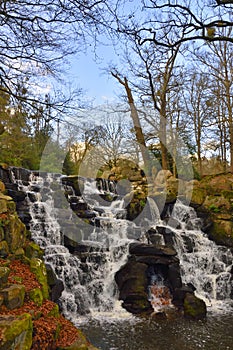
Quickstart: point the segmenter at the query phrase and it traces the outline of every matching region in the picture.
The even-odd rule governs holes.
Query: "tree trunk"
[[[119,83],[123,85],[125,89],[127,96],[128,103],[130,107],[131,116],[133,123],[137,142],[138,142],[142,156],[146,173],[147,171],[149,175],[151,174],[151,170],[150,159],[148,150],[146,146],[145,138],[142,130],[141,123],[139,117],[138,112],[135,105],[131,89],[128,84],[128,81],[126,77],[124,77],[124,80],[120,78],[118,74],[112,72],[111,74],[119,81]]]

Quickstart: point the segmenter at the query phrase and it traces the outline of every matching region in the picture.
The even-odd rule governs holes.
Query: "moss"
[[[38,288],[34,288],[36,289],[32,289],[29,293],[29,296],[32,301],[38,306],[41,306],[43,302],[43,296],[42,291]]]
[[[5,213],[6,213],[8,209],[7,208],[7,201],[6,201],[2,199],[0,199],[0,214]]]
[[[231,199],[229,200],[233,199],[233,191],[229,191],[225,190],[223,191],[221,192],[223,193],[221,193],[224,198],[229,199]]]
[[[17,282],[17,284],[22,284],[23,280],[23,278],[18,276],[11,276],[11,279],[12,283]]]
[[[8,243],[4,240],[0,242],[0,257],[3,258],[4,258],[9,255],[9,250]]]
[[[11,253],[14,253],[18,248],[22,248],[24,246],[26,239],[26,230],[25,226],[18,217],[17,214],[10,214],[9,217],[9,223],[5,225],[5,234],[6,240],[9,246]]]
[[[26,245],[25,250],[25,255],[30,259],[34,258],[38,258],[40,259],[42,258],[44,253],[42,249],[34,242],[30,242]]]
[[[31,315],[29,314],[23,314],[16,318],[10,317],[6,318],[2,318],[0,322],[0,328],[2,331],[2,340],[0,344],[0,348],[3,350],[11,349],[30,350],[32,343],[32,331],[33,329]]]
[[[59,317],[59,308],[57,304],[54,304],[54,306],[50,312],[49,312],[47,316],[52,317],[52,316],[55,317]]]
[[[30,267],[31,271],[35,274],[39,283],[41,284],[43,297],[46,299],[50,298],[49,297],[49,294],[47,280],[47,276],[46,269],[45,265],[43,261],[37,258],[32,258],[30,262]]]
[[[216,213],[220,212],[220,210],[215,204],[211,204],[209,207],[209,210],[215,212]]]
[[[7,201],[7,208],[9,213],[14,213],[16,210],[16,206],[15,202],[11,201]]]

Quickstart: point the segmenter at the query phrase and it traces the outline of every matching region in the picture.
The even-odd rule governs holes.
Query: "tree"
[[[196,58],[202,65],[203,69],[208,75],[208,81],[211,88],[214,102],[213,105],[215,112],[212,114],[215,119],[216,129],[218,126],[218,131],[220,139],[218,143],[220,147],[223,161],[226,161],[226,148],[228,143],[231,172],[233,172],[233,98],[232,100],[233,86],[232,80],[233,78],[233,47],[226,42],[217,42],[204,45],[202,49],[196,49],[194,53]],[[223,35],[231,35],[232,31],[232,27],[227,29],[222,29]]]
[[[113,77],[117,79],[120,84],[124,87],[127,97],[128,103],[130,107],[131,116],[133,123],[136,139],[139,145],[142,156],[144,163],[145,168],[150,174],[150,159],[148,151],[146,145],[145,138],[143,133],[141,124],[136,106],[134,100],[131,88],[130,87],[127,78],[125,77],[122,78],[116,71],[112,71],[111,73]]]
[[[131,36],[137,36],[140,45],[144,45],[147,42],[153,42],[156,46],[169,47],[175,47],[188,42],[202,40],[200,41],[216,42],[223,41],[233,43],[233,36],[222,36],[222,28],[228,28],[233,26],[233,22],[231,17],[233,1],[218,1],[198,0],[194,2],[187,0],[179,0],[174,2],[161,0],[141,0],[141,14],[140,18],[133,13],[129,15],[120,14],[120,8],[115,13],[118,32]],[[169,42],[164,35],[164,29],[169,35]]]
[[[38,91],[37,87],[45,82],[48,76],[52,77],[61,72],[61,62],[63,67],[65,63],[65,57],[85,47],[86,36],[91,35],[94,37],[96,32],[92,27],[97,28],[102,19],[105,0],[98,0],[80,1],[72,0],[56,0],[52,1],[48,0],[36,1],[26,0],[16,1],[2,0],[0,6],[0,88],[16,99],[20,98],[17,92],[17,82],[19,78],[27,77],[28,81],[28,89],[32,95],[27,97],[27,102],[32,104],[35,99]],[[61,109],[65,105],[61,102],[56,101],[57,107]]]
[[[201,177],[203,173],[202,164],[202,155],[203,143],[207,144],[211,131],[211,125],[213,124],[213,120],[211,120],[213,116],[212,102],[213,98],[211,91],[211,87],[209,79],[207,73],[199,73],[194,71],[190,73],[190,78],[186,86],[186,91],[184,95],[184,100],[185,104],[187,116],[187,120],[193,130],[196,147],[197,151],[198,169]],[[206,136],[208,132],[209,136]]]

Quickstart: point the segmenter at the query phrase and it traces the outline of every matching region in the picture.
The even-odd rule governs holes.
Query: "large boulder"
[[[147,271],[148,266],[146,264],[137,262],[133,259],[131,259],[116,273],[115,278],[117,284],[120,292],[119,295],[119,299],[124,301],[123,302],[122,306],[128,311],[134,314],[152,313],[153,309],[148,299],[147,288],[148,284]]]
[[[3,297],[4,299],[4,303],[8,309],[12,310],[16,308],[18,308],[22,306],[24,302],[25,293],[25,289],[24,285],[20,285],[15,284],[7,286],[0,291],[0,293]]]
[[[207,313],[206,306],[206,305],[204,301],[198,298],[192,293],[186,293],[184,300],[184,315],[186,318],[197,319],[201,319],[206,317],[206,311]]]

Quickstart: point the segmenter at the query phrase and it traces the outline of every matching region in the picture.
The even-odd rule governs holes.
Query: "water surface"
[[[116,320],[118,319],[90,319],[81,325],[81,328],[95,346],[102,350],[193,350],[201,349],[206,350],[233,350],[233,314],[209,315],[205,321],[194,321],[182,319],[171,320],[139,319],[135,318]]]

